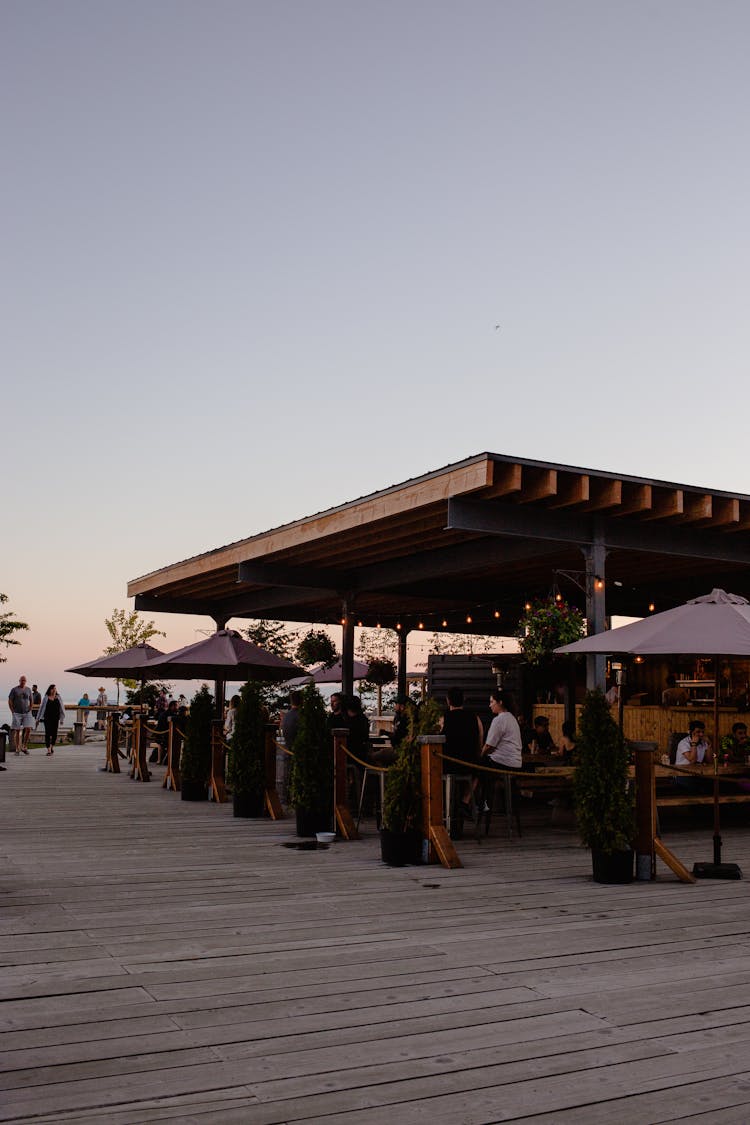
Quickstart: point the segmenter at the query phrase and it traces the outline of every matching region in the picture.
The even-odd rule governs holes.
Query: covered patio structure
[[[547,596],[555,586],[586,614],[590,634],[603,631],[609,615],[645,616],[720,586],[750,597],[750,496],[490,453],[482,453],[375,493],[170,565],[128,582],[128,592],[138,610],[209,615],[221,630],[231,618],[268,618],[343,626],[343,690],[351,692],[355,625],[396,629],[399,640],[399,691],[405,690],[408,633],[419,629],[492,635],[512,634],[528,598]],[[604,685],[605,657],[589,657],[587,686]]]

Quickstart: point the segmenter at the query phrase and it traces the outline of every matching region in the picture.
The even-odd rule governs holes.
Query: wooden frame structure
[[[399,635],[399,690],[405,690],[407,634],[420,628],[486,634],[513,633],[527,598],[546,595],[558,581],[567,599],[584,609],[592,632],[602,631],[607,614],[645,616],[651,604],[662,610],[716,586],[750,595],[750,496],[487,453],[483,453],[393,487],[152,572],[127,584],[138,610],[208,614],[222,627],[232,618],[261,618],[343,624],[344,691],[351,689],[354,625],[395,628]],[[595,656],[589,663],[589,686],[603,679],[604,658]]]

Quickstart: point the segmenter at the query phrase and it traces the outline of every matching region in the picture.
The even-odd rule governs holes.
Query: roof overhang
[[[584,604],[577,583],[585,553],[597,542],[606,554],[607,613],[641,616],[652,601],[662,609],[718,586],[748,595],[750,584],[750,496],[485,453],[423,476],[150,573],[127,584],[138,610],[206,614],[222,622],[239,617],[338,623],[344,602],[364,625],[439,627],[444,619],[454,631],[506,632],[513,628],[527,598],[546,594],[557,579],[566,598]]]

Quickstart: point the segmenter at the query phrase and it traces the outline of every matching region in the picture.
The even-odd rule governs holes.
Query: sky
[[[1,0],[0,77],[5,155],[0,207],[5,524],[0,587],[30,629],[1,670],[10,686],[22,672],[41,685],[56,680],[69,698],[92,684],[61,672],[100,653],[108,642],[103,619],[127,602],[126,581],[182,559],[486,451],[750,494],[750,466],[741,421],[748,365],[748,117],[750,6],[743,2],[563,0],[147,0]],[[197,639],[211,619],[154,615],[170,649]]]

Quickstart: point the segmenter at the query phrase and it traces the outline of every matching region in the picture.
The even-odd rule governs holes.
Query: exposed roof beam
[[[448,528],[471,532],[575,544],[579,546],[589,545],[593,539],[593,521],[583,516],[577,517],[552,511],[533,510],[499,502],[485,502],[459,498],[448,501]],[[744,564],[750,566],[750,545],[722,535],[714,535],[706,531],[697,532],[672,525],[662,527],[650,523],[647,533],[637,524],[601,519],[605,545],[609,549],[632,550],[683,557]],[[668,508],[677,502],[674,496]],[[680,513],[682,505],[680,493]]]

